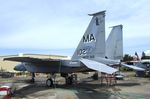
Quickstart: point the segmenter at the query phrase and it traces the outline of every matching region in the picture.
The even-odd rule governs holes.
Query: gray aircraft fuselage
[[[24,62],[21,64],[19,65],[23,65],[26,69],[26,70],[30,72],[43,73],[68,73],[79,72],[83,72],[94,71],[88,68],[83,64],[79,61],[77,60],[73,61],[75,60],[61,60],[57,62],[53,62],[50,64],[45,63],[39,64],[41,63],[36,64],[28,63],[29,62]]]

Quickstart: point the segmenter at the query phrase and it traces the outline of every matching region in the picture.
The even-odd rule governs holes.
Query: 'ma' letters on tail
[[[105,57],[105,11],[103,11],[101,12],[96,13],[92,14],[88,14],[93,17],[92,18],[92,19],[88,27],[81,40],[72,57],[72,59],[76,59],[83,58],[92,59],[96,57]]]

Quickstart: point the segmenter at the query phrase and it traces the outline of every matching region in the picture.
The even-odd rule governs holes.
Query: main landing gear
[[[53,82],[52,78],[50,78],[46,80],[46,84],[48,87],[52,87],[53,86]]]
[[[75,73],[71,74],[63,73],[60,75],[65,78],[65,81],[66,85],[70,85],[78,83],[77,82],[77,74],[73,74]],[[53,72],[53,74],[48,75],[48,79],[46,81],[46,85],[49,87],[53,87],[55,83],[55,80],[56,76]],[[35,73],[32,73],[32,75],[31,82],[34,83],[35,81]]]
[[[54,74],[50,74],[49,78],[46,80],[46,84],[48,87],[52,87],[53,85],[53,81],[55,81],[55,75]],[[35,73],[32,73],[32,77],[30,81],[32,83],[36,82],[35,81]]]
[[[56,76],[55,74],[50,74],[47,80],[46,79],[46,84],[48,87],[52,87],[54,84]]]
[[[66,84],[67,85],[71,85],[77,82],[77,75],[75,74],[61,74],[61,76],[65,78]]]
[[[77,82],[77,75],[75,74],[63,74],[65,73],[61,74],[61,76],[65,78],[66,84],[66,85],[70,85],[78,83]],[[50,75],[46,81],[46,85],[49,87],[53,87],[55,82],[56,75],[52,74],[50,74]]]

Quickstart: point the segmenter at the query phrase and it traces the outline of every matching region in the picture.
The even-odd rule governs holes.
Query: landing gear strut
[[[31,82],[34,83],[35,81],[35,73],[32,73],[32,75]]]

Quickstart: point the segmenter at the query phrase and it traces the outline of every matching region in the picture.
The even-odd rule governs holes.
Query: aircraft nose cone
[[[15,66],[14,69],[14,70],[19,71],[26,71],[26,69],[24,65],[23,64],[19,64]]]

